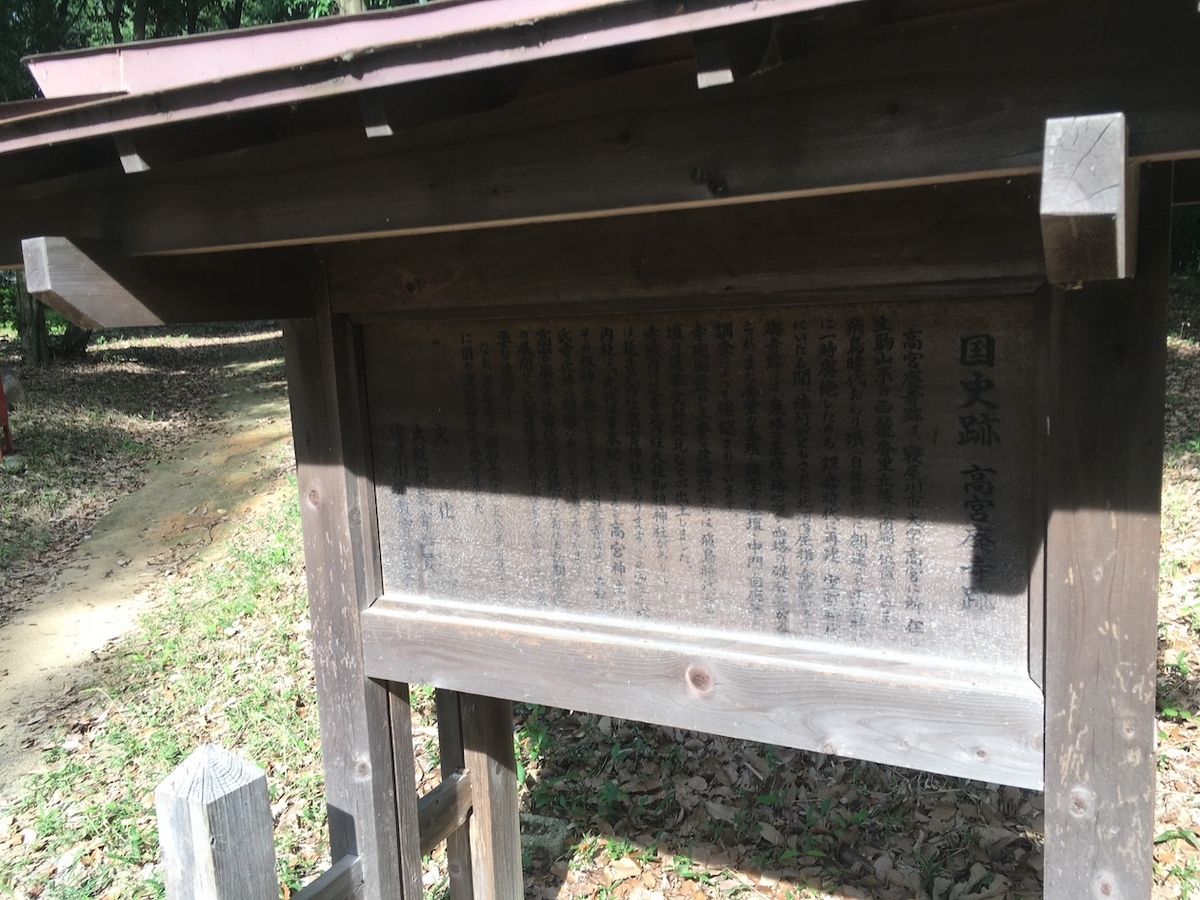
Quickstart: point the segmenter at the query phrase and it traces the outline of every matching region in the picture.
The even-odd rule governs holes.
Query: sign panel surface
[[[1021,670],[1027,667],[1035,409],[1034,325],[1030,300],[845,305],[558,319],[413,322],[365,330],[364,342],[386,593],[563,614],[564,620],[650,622],[672,631],[894,652]]]

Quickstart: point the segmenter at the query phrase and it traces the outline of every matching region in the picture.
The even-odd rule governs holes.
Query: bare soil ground
[[[261,329],[132,345],[116,339],[96,349],[92,361],[20,373],[30,396],[65,404],[82,400],[89,409],[112,411],[133,408],[155,458],[150,466],[124,454],[98,455],[89,473],[108,490],[67,495],[62,507],[46,511],[52,536],[43,546],[0,573],[0,788],[39,766],[44,733],[63,709],[74,704],[79,689],[95,681],[95,664],[106,646],[129,631],[165,585],[204,551],[221,541],[225,524],[252,507],[263,485],[278,475],[268,462],[290,437],[290,420],[280,381],[278,332]],[[0,476],[0,499],[16,507],[37,477],[37,468]],[[31,468],[45,456],[40,445],[47,435],[23,432],[20,409],[12,415],[17,447]],[[41,517],[33,502],[25,510],[35,529]],[[130,441],[128,422],[108,422]]]
[[[242,516],[255,505],[263,484],[271,481],[276,448],[291,437],[286,399],[258,388],[250,378],[243,388],[216,405],[215,419],[200,426],[201,436],[175,447],[154,466],[139,489],[113,502],[92,531],[65,560],[55,575],[14,611],[0,630],[0,766],[0,787],[30,769],[40,755],[41,725],[95,677],[90,666],[108,644],[127,633],[178,571],[221,540],[229,518]]]

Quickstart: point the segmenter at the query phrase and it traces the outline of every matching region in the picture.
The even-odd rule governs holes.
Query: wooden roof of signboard
[[[49,235],[102,243],[118,258],[232,251],[711,207],[871,190],[1037,175],[1041,170],[1047,118],[1124,112],[1130,162],[1200,157],[1200,108],[1193,91],[1200,78],[1200,14],[1185,0],[856,0],[703,0],[666,4],[652,0],[446,0],[393,11],[32,58],[30,64],[49,99],[0,109],[0,266],[22,265],[21,240]]]

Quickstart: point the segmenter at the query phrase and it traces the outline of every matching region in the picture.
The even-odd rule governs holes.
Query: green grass
[[[203,564],[187,575],[120,645],[93,689],[82,736],[69,731],[54,738],[61,746],[47,755],[48,771],[32,778],[11,810],[13,834],[33,830],[33,840],[0,854],[0,889],[71,900],[75,897],[162,897],[152,793],[155,786],[202,741],[213,741],[266,768],[277,815],[276,841],[279,879],[293,890],[314,871],[324,848],[313,844],[313,835],[323,833],[324,810],[317,721],[307,652],[307,617],[301,571],[299,518],[294,499],[260,513],[240,526],[231,538],[227,555]],[[295,498],[292,485],[283,494]]]
[[[17,445],[25,464],[19,473],[0,473],[0,570],[43,551],[64,535],[63,521],[92,508],[101,508],[117,493],[137,484],[140,468],[155,456],[148,437],[154,425],[138,416],[109,409],[87,409],[59,399],[40,397],[37,406],[27,406],[11,419]]]

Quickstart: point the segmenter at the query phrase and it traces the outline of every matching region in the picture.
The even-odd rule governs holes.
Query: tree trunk
[[[60,355],[65,359],[76,360],[83,359],[86,355],[87,347],[94,331],[85,329],[68,322],[63,336],[59,344]]]
[[[16,309],[17,329],[25,365],[40,367],[48,366],[51,359],[51,351],[45,319],[45,307],[26,290],[24,272],[17,272]]]
[[[337,0],[337,6],[339,14],[352,14],[365,12],[367,9],[367,4],[366,0]]]
[[[148,4],[147,0],[135,0],[132,22],[132,40],[137,41],[144,40],[146,36],[146,28],[148,13]]]

